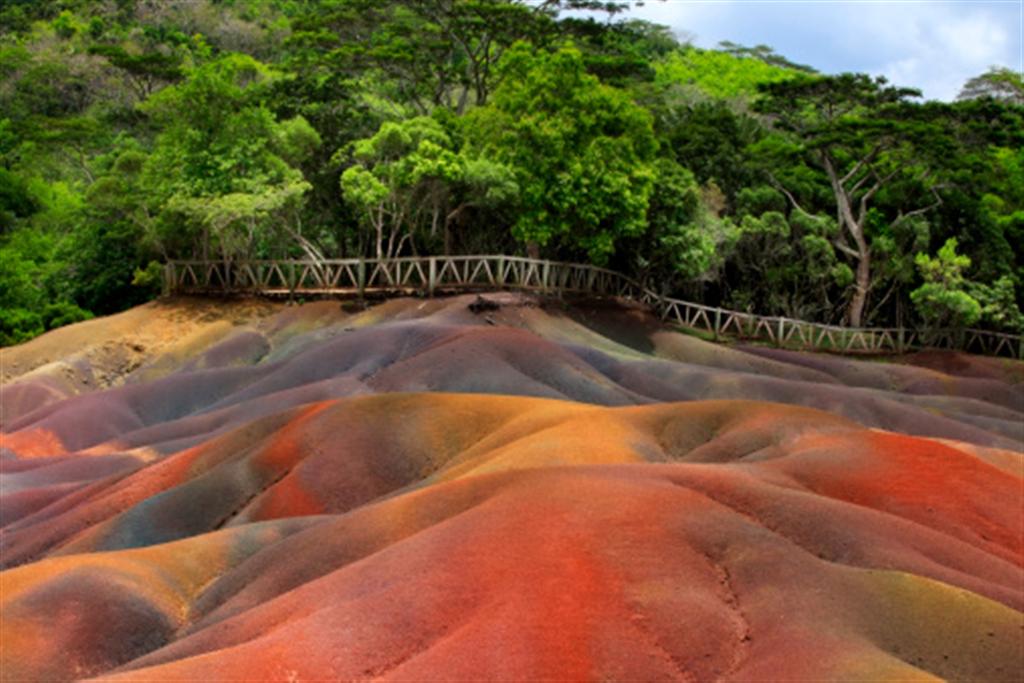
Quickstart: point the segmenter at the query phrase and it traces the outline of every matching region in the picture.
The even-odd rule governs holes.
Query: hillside
[[[203,680],[506,679],[750,680],[754,679],[1009,680],[1024,667],[1020,646],[1023,603],[1024,363],[932,352],[876,361],[709,343],[662,326],[641,309],[613,301],[561,303],[508,293],[487,295],[499,308],[474,314],[471,297],[390,300],[367,307],[324,301],[292,306],[261,301],[164,300],[57,330],[3,351],[0,478],[2,662],[5,679]]]

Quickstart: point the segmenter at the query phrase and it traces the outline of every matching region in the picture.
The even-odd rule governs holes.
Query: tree
[[[63,280],[67,285],[66,294],[79,305],[97,314],[106,314],[118,311],[120,307],[142,303],[149,298],[147,292],[132,286],[133,271],[155,254],[146,249],[144,212],[140,210],[140,196],[142,192],[138,184],[138,176],[147,157],[136,140],[122,138],[110,153],[94,159],[96,178],[85,192],[84,208],[79,213],[76,228],[62,243],[58,251],[59,260],[63,263]]]
[[[588,71],[606,83],[620,87],[627,87],[636,83],[653,81],[656,74],[654,62],[678,48],[679,44],[668,27],[636,19],[615,21],[602,21],[592,16],[582,17],[568,16],[555,25],[562,35],[571,39],[582,52]]]
[[[1012,276],[1004,275],[996,280],[990,285],[979,283],[969,283],[970,294],[981,304],[981,320],[995,329],[999,329],[1018,334],[1024,334],[1024,317],[1017,303],[1016,289]]]
[[[996,67],[969,82],[955,105],[909,103],[909,94],[864,76],[819,77],[767,47],[723,43],[714,51],[681,44],[666,27],[617,16],[630,2],[604,0],[5,0],[0,9],[0,245],[7,272],[0,273],[0,298],[11,292],[4,320],[14,338],[75,317],[69,306],[110,313],[152,295],[132,282],[156,282],[149,264],[162,257],[199,256],[230,261],[247,256],[513,252],[604,262],[691,299],[821,320],[900,323],[919,284],[914,254],[936,250],[950,237],[971,261],[962,290],[979,302],[983,324],[1013,330],[1024,293],[1024,121],[1019,74]]]
[[[314,258],[320,254],[301,234],[291,217],[309,186],[296,166],[320,143],[317,133],[301,118],[278,122],[264,102],[275,74],[256,60],[242,55],[228,55],[192,71],[183,83],[165,88],[147,100],[143,108],[163,128],[142,171],[140,184],[148,196],[152,219],[146,230],[165,253],[197,249],[206,260],[216,251],[225,262],[269,248],[280,230]]]
[[[683,88],[691,93],[691,99],[720,99],[743,104],[756,97],[759,84],[787,79],[798,73],[791,68],[744,56],[739,56],[726,51],[706,50],[690,46],[683,46],[654,63],[657,74],[655,83],[664,88]]]
[[[354,82],[381,88],[381,95],[425,115],[435,106],[445,106],[462,113],[470,103],[484,104],[493,85],[493,67],[505,49],[518,39],[531,37],[551,23],[552,10],[548,7],[506,0],[333,0],[312,5],[294,21],[295,34],[289,41],[289,50],[329,67],[332,72]]]
[[[970,258],[956,253],[957,239],[949,238],[934,258],[924,253],[918,253],[914,260],[925,283],[912,292],[910,296],[922,318],[930,325],[937,328],[956,327],[968,327],[976,323],[982,315],[982,308],[979,302],[968,293],[964,271],[972,265]]]
[[[967,80],[957,97],[959,101],[988,97],[1019,106],[1024,106],[1024,79],[1019,72],[1005,67],[992,67],[985,73]]]
[[[483,106],[502,77],[496,66],[507,49],[521,39],[541,48],[572,33],[577,24],[572,21],[556,21],[563,10],[586,11],[613,15],[626,8],[626,3],[595,0],[359,0],[328,0],[310,4],[293,22],[295,32],[289,42],[292,52],[317,53],[317,60],[352,81],[381,88],[381,96],[413,108],[415,114],[428,115],[434,106],[443,106],[463,114],[470,105]],[[617,30],[605,23],[606,32]]]
[[[731,221],[718,215],[709,205],[705,198],[706,191],[699,185],[692,172],[669,158],[658,158],[653,165],[655,177],[647,215],[648,228],[640,238],[624,240],[623,245],[628,258],[619,260],[639,270],[640,278],[653,287],[669,293],[679,285],[698,280],[713,280],[723,265],[723,257],[731,248],[736,236],[736,230]]]
[[[1011,271],[1018,282],[1024,283],[1024,146],[1013,149],[1005,147],[992,147],[987,158],[990,175],[983,187],[976,188],[981,197],[977,224],[980,229],[990,224],[995,236],[991,241],[995,243],[995,248],[984,252],[989,261],[997,263],[1001,260],[1008,261],[1006,270]]]
[[[442,237],[444,253],[451,253],[451,225],[465,212],[475,207],[491,206],[511,201],[518,191],[509,168],[480,157],[470,158],[456,149],[452,137],[438,121],[429,117],[416,117],[402,122],[385,122],[374,136],[353,142],[350,153],[355,163],[341,175],[341,188],[346,200],[356,206],[373,236],[374,253],[377,258],[391,258],[398,255],[407,243],[415,252],[417,234],[427,241]]]
[[[347,201],[358,207],[374,235],[374,253],[377,258],[390,258],[400,253],[406,242],[413,239],[425,211],[430,213],[431,231],[436,233],[450,189],[462,171],[450,138],[439,123],[428,117],[419,117],[398,123],[386,122],[373,137],[352,143],[352,157],[357,162],[341,175],[341,189]]]
[[[727,103],[720,101],[704,101],[691,104],[659,107],[656,127],[664,154],[670,154],[680,164],[693,172],[699,184],[714,182],[725,194],[728,205],[731,209],[737,194],[744,188],[756,185],[761,179],[747,148],[765,136],[763,129],[752,116],[735,112]]]
[[[810,73],[818,73],[815,69],[810,66],[793,62],[778,53],[771,47],[764,44],[760,44],[753,47],[748,47],[728,41],[719,41],[718,50],[735,57],[756,59],[773,66]]]
[[[58,241],[53,237],[27,226],[0,238],[0,262],[4,263],[0,271],[0,347],[23,342],[59,325],[85,319],[92,316],[55,291],[54,282],[62,264],[54,257]]]
[[[646,229],[646,215],[654,178],[652,164],[656,147],[650,114],[634,103],[626,93],[604,84],[587,72],[581,52],[568,46],[551,53],[535,52],[522,43],[506,53],[501,65],[503,79],[488,106],[476,109],[468,115],[467,135],[473,152],[511,166],[520,188],[519,214],[512,228],[515,239],[530,246],[557,245],[603,264],[613,252],[620,238],[640,235]]]
[[[727,300],[733,307],[769,314],[778,314],[793,318],[829,321],[834,308],[832,298],[835,291],[840,291],[854,278],[850,269],[838,259],[832,241],[838,229],[834,220],[826,216],[810,216],[794,210],[788,212],[774,208],[769,204],[754,201],[744,192],[739,201],[748,206],[741,212],[734,242],[722,256],[726,261],[725,291]]]
[[[181,66],[182,58],[175,54],[166,54],[157,50],[146,51],[138,54],[131,53],[118,45],[100,45],[90,48],[90,53],[104,57],[114,66],[123,72],[138,101],[144,100],[160,86],[179,81],[182,76]]]
[[[795,135],[792,147],[770,137],[776,157],[805,158],[826,176],[834,200],[837,219],[843,230],[833,244],[855,263],[855,278],[845,317],[849,326],[861,326],[872,282],[871,248],[868,219],[872,203],[881,192],[899,186],[902,200],[894,216],[886,219],[890,231],[911,218],[928,213],[942,202],[938,193],[940,182],[932,160],[950,151],[940,109],[909,104],[907,98],[919,95],[917,90],[888,86],[884,78],[874,78],[861,74],[844,74],[837,76],[803,76],[761,86],[763,96],[756,105],[758,111],[770,115],[776,126]],[[797,211],[811,215],[777,176],[769,171],[773,184],[787,196]]]
[[[14,229],[19,220],[29,217],[39,209],[37,201],[31,194],[25,179],[12,172],[0,167],[0,236]]]

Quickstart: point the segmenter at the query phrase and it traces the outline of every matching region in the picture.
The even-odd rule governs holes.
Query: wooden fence
[[[443,291],[516,290],[556,295],[571,294],[622,297],[650,306],[666,321],[711,334],[716,339],[724,337],[765,341],[780,347],[871,354],[900,353],[909,350],[928,348],[955,349],[981,354],[1024,359],[1024,340],[1022,336],[973,329],[923,330],[904,328],[849,328],[733,311],[665,297],[619,273],[595,266],[500,255],[478,256],[439,256],[386,259],[327,259],[320,261],[298,259],[234,262],[210,261],[169,261],[165,266],[165,292],[207,294],[242,293],[295,296],[310,295],[364,295],[368,293],[419,293],[430,295]]]

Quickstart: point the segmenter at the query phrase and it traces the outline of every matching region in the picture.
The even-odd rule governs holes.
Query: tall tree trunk
[[[821,159],[831,184],[836,202],[838,217],[841,225],[853,240],[856,250],[842,244],[835,245],[856,261],[854,292],[847,309],[845,317],[848,325],[854,327],[861,327],[871,277],[870,262],[870,252],[864,232],[864,225],[867,213],[867,202],[877,189],[877,185],[860,198],[859,215],[854,215],[852,195],[839,177],[831,158],[822,152]]]
[[[379,260],[383,258],[383,243],[384,239],[383,234],[383,224],[384,220],[383,213],[383,207],[381,206],[377,208],[375,224],[376,234],[376,258]]]
[[[847,310],[847,317],[849,326],[859,328],[862,324],[863,312],[865,307],[870,281],[870,254],[866,249],[861,255],[855,273],[855,289]]]

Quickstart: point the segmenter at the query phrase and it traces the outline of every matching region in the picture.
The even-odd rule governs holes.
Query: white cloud
[[[995,64],[1005,64],[1013,53],[1008,26],[984,7],[977,9],[949,4],[930,4],[900,7],[900,12],[875,11],[867,15],[869,19],[863,23],[864,30],[885,38],[880,51],[895,56],[887,61],[871,65],[874,71],[889,78],[894,84],[920,88],[929,99],[953,100],[964,82]],[[886,29],[887,25],[900,28],[897,32]]]
[[[642,8],[632,9],[631,14],[655,23],[668,25],[684,35],[695,35],[699,44],[705,44],[704,37],[698,33],[698,27],[720,25],[727,22],[733,10],[730,2],[688,2],[653,0],[647,0]],[[720,39],[716,38],[706,45],[715,45]]]
[[[953,99],[965,81],[996,64],[1021,69],[1021,14],[1024,4],[1011,1],[873,1],[781,0],[772,2],[729,0],[667,0],[663,2],[649,0],[644,7],[631,10],[632,15],[671,26],[678,31],[695,33],[698,45],[713,46],[723,39],[745,44],[767,43],[794,61],[807,63],[826,72],[855,71],[885,76],[897,84],[921,89],[929,99]]]

